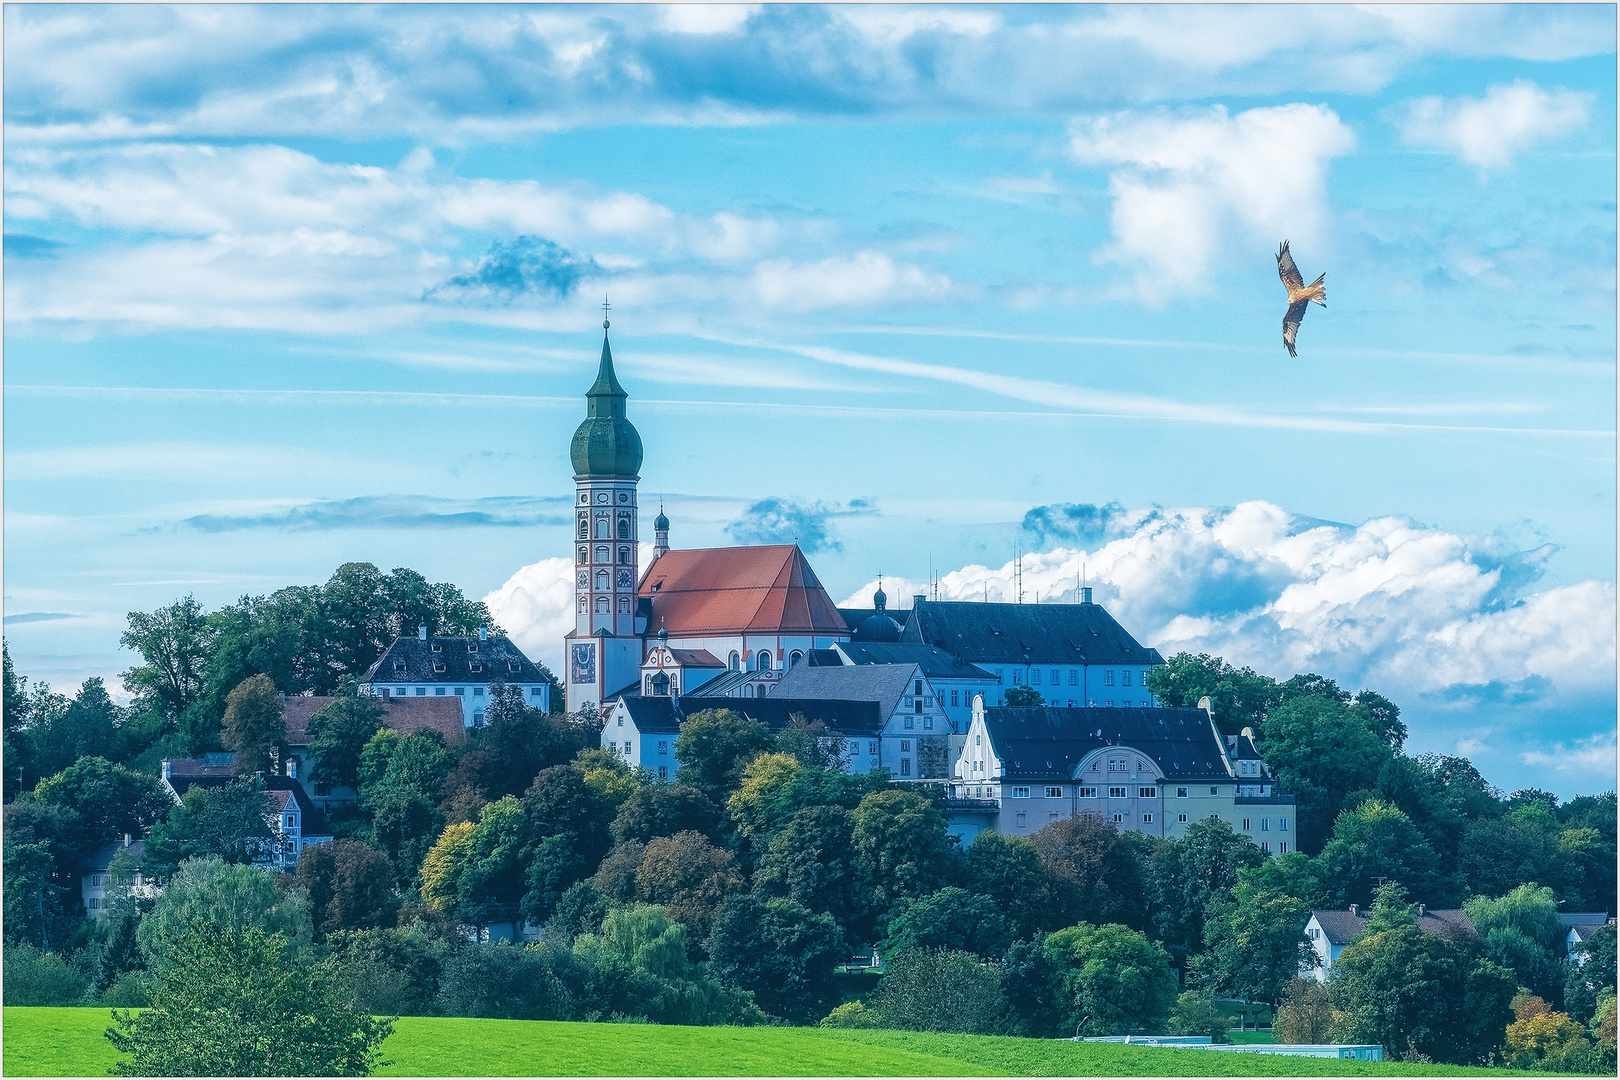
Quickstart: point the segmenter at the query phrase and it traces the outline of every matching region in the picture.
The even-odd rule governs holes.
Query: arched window
[[[650,675],[644,677],[644,684],[643,693],[649,696],[653,693],[653,677]]]
[[[630,565],[631,562],[630,547],[620,547],[618,551],[618,560],[621,565]]]
[[[736,651],[732,651],[729,656],[728,668],[733,671],[739,670],[740,664],[740,659],[739,655]]]
[[[475,710],[473,718],[474,726],[481,726],[483,722],[484,718],[483,710]]]
[[[586,564],[589,560],[589,547],[582,545],[577,548],[577,560],[579,564]]]
[[[598,545],[595,550],[596,557],[595,561],[599,563],[606,563],[610,561],[611,553],[611,549],[605,545]]]
[[[610,532],[611,526],[610,522],[605,516],[598,519],[596,537],[598,539],[611,539],[611,533]]]
[[[604,596],[596,598],[595,609],[595,614],[610,614],[610,599]]]
[[[756,669],[762,671],[767,671],[771,669],[772,658],[770,652],[761,649],[756,655]]]
[[[795,650],[791,653],[788,667],[792,667],[802,660],[804,655],[801,651]]]
[[[589,603],[587,597],[581,596],[578,600],[578,614],[587,614],[589,610]]]
[[[626,596],[620,596],[618,603],[618,609],[620,614],[630,614],[630,598]]]
[[[588,528],[588,518],[582,514],[579,519],[578,534],[580,539],[587,539],[589,535]]]
[[[667,696],[669,692],[670,678],[665,674],[661,672],[651,678],[652,692],[654,696]]]
[[[630,538],[630,523],[627,515],[621,515],[618,520],[618,539],[626,540]]]

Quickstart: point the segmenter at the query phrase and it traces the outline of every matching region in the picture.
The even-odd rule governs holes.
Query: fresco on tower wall
[[[589,643],[571,645],[571,682],[578,684],[594,684],[596,680],[596,657],[594,645]]]

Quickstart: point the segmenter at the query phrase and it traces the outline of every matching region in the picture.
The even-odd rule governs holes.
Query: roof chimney
[[[172,778],[172,762],[168,759],[162,760],[162,775],[165,780]]]
[[[419,640],[427,640],[428,636],[428,628],[426,623],[423,622],[419,624],[418,636]]]
[[[1084,586],[1081,590],[1081,604],[1092,604],[1092,588],[1088,586]]]
[[[478,631],[479,641],[487,641],[487,626],[480,626]]]
[[[1417,906],[1417,914],[1419,918],[1425,917],[1426,913],[1426,904],[1420,902]]]
[[[1358,904],[1351,903],[1348,908],[1349,913],[1353,916],[1359,916]]]
[[[127,848],[131,843],[131,834],[127,832],[123,834],[123,846]]]
[[[926,594],[914,594],[913,599],[915,607],[921,604],[926,598]]]

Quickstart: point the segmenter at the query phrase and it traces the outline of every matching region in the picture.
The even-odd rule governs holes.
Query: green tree
[[[1214,994],[1208,991],[1188,990],[1179,994],[1167,1020],[1167,1030],[1173,1035],[1206,1035],[1215,1043],[1227,1043],[1231,1041],[1227,1033],[1232,1020],[1231,1015],[1220,1010],[1216,1003]]]
[[[1139,834],[1123,833],[1099,814],[1087,812],[1049,824],[1029,838],[1050,883],[1049,916],[1056,925],[1069,925],[1080,921],[1115,922],[1147,928]]]
[[[1065,1026],[1085,1034],[1098,1035],[1148,1031],[1162,1028],[1178,994],[1166,951],[1139,932],[1118,924],[1094,925],[1083,922],[1048,935],[1043,948],[1058,979]]]
[[[1612,991],[1616,985],[1616,931],[1613,924],[1594,928],[1571,952],[1571,962],[1564,991],[1565,1008],[1569,1015],[1583,1022],[1591,1021],[1599,1010],[1599,998],[1606,991]]]
[[[41,802],[73,809],[78,813],[87,838],[92,842],[104,842],[126,832],[140,835],[167,816],[174,803],[157,778],[138,773],[100,757],[86,757],[78,760],[59,773],[40,781],[33,796]]]
[[[913,1030],[961,1032],[972,1034],[1000,1034],[1008,1023],[1008,1003],[1002,988],[1002,973],[996,965],[985,964],[972,953],[913,949],[892,958],[871,1002],[885,1026]]]
[[[684,831],[696,831],[712,838],[719,834],[722,812],[711,799],[695,786],[682,783],[673,785],[661,784],[638,786],[619,807],[610,827],[612,839],[618,843],[633,841],[648,842],[658,837],[672,836]]]
[[[434,731],[424,730],[402,736],[384,727],[365,744],[360,759],[360,802],[363,809],[375,806],[386,791],[407,791],[416,793],[429,802],[437,803],[454,758],[445,750],[442,735]]]
[[[257,778],[241,778],[221,788],[193,787],[187,790],[180,806],[172,808],[167,819],[151,828],[146,847],[146,868],[157,878],[166,879],[184,859],[216,857],[230,863],[250,863],[265,856],[271,832],[266,817],[274,813],[274,805]]]
[[[310,763],[309,777],[311,781],[358,789],[360,758],[365,746],[381,727],[384,711],[379,701],[368,694],[350,693],[339,697],[315,713],[308,723]]]
[[[1409,818],[1398,809],[1377,799],[1370,799],[1337,815],[1332,835],[1319,856],[1325,880],[1335,883],[1330,890],[1330,906],[1343,907],[1350,903],[1366,904],[1371,900],[1378,876],[1404,884],[1409,893],[1436,907],[1445,907],[1456,899],[1457,884],[1440,870],[1435,852]]]
[[[550,940],[538,947],[519,947],[503,942],[454,950],[444,962],[438,1002],[439,1010],[447,1015],[530,1020],[573,1020],[597,1011],[591,989],[591,965]]]
[[[614,845],[590,879],[593,887],[604,897],[621,903],[634,901],[637,893],[636,876],[645,856],[647,845],[636,840]]]
[[[720,904],[729,896],[744,889],[746,882],[731,853],[717,847],[698,832],[687,831],[668,837],[658,837],[648,843],[636,876],[637,897],[642,901],[661,905],[669,917],[687,926],[694,941],[702,941],[707,937]]]
[[[1296,794],[1296,835],[1300,849],[1310,854],[1319,851],[1327,838],[1329,827],[1353,791],[1373,788],[1383,764],[1393,755],[1389,745],[1344,703],[1330,695],[1303,692],[1270,709],[1262,732],[1260,749],[1273,771],[1278,787]]]
[[[740,783],[743,771],[754,757],[770,749],[771,741],[768,728],[762,723],[744,718],[726,709],[700,711],[688,716],[682,726],[674,748],[682,782],[694,786],[717,805],[724,805],[729,795]]]
[[[82,1004],[88,986],[83,974],[56,953],[42,951],[29,944],[18,943],[6,947],[3,971],[3,995],[7,1007],[22,1006],[70,1007]]]
[[[286,734],[281,696],[268,676],[259,673],[242,682],[229,693],[220,736],[225,746],[235,752],[234,766],[238,774],[275,773],[286,756]]]
[[[477,823],[469,837],[464,861],[460,867],[457,885],[458,902],[455,911],[463,920],[474,925],[515,919],[526,888],[524,856],[529,836],[521,801],[511,796],[506,796],[483,807]]]
[[[823,721],[808,721],[800,714],[793,714],[788,725],[778,732],[774,741],[774,750],[792,756],[808,769],[830,772],[842,771],[849,749],[848,740],[834,731],[829,730]]]
[[[322,936],[339,931],[364,929],[393,925],[400,904],[394,889],[395,871],[384,854],[362,841],[348,839],[306,848],[300,855],[296,872],[297,879],[309,896],[314,928]]]
[[[884,791],[867,795],[851,814],[852,866],[856,900],[872,918],[875,931],[884,929],[890,908],[898,899],[923,897],[943,886],[952,872],[956,848],[947,835],[942,813],[924,798],[912,792]]]
[[[852,813],[838,806],[812,806],[799,810],[771,839],[761,856],[753,880],[754,891],[764,898],[788,898],[815,912],[827,912],[852,940],[869,940],[860,936],[869,930],[861,924],[862,908],[856,903],[852,854]]]
[[[1304,933],[1312,909],[1307,902],[1244,877],[1236,886],[1210,903],[1203,929],[1205,951],[1192,957],[1191,968],[1204,985],[1230,998],[1276,1003],[1301,970],[1317,966],[1320,961]]]
[[[1525,883],[1499,898],[1476,897],[1464,903],[1464,908],[1485,944],[1485,955],[1513,972],[1519,984],[1554,1002],[1560,1001],[1566,976],[1566,966],[1560,958],[1567,929],[1558,920],[1557,906],[1550,888]]]
[[[652,1022],[681,1024],[758,1023],[765,1018],[746,991],[723,987],[689,958],[685,926],[671,921],[659,906],[632,904],[610,910],[599,933],[582,935],[574,941],[573,952],[595,965],[605,993],[599,1003],[603,1012],[643,1017]]]
[[[781,823],[772,812],[779,802],[778,795],[795,780],[805,766],[792,754],[777,751],[758,754],[745,768],[739,785],[727,800],[727,811],[744,837],[768,833]]]
[[[395,870],[396,884],[403,888],[415,880],[422,862],[444,824],[443,816],[423,794],[407,787],[392,787],[373,792],[368,804],[371,816],[369,826],[361,834],[386,855]]]
[[[1333,1011],[1326,983],[1296,976],[1286,984],[1274,1016],[1272,1027],[1273,1038],[1279,1043],[1300,1044],[1324,1044],[1330,1040]]]
[[[976,836],[967,851],[967,886],[970,891],[991,898],[1006,921],[1009,930],[1015,938],[1027,939],[1045,928],[1046,913],[1042,902],[1047,890],[1047,884],[1039,857],[1027,839],[986,830]]]
[[[994,900],[948,885],[929,896],[898,906],[888,925],[888,936],[880,947],[883,955],[897,954],[908,949],[921,949],[971,952],[981,957],[999,959],[1011,943],[1011,936]]]
[[[1046,701],[1041,694],[1030,686],[1020,685],[1009,688],[1004,695],[1004,701],[1006,705],[1014,707],[1034,707],[1044,705]]]
[[[1549,885],[1560,882],[1564,875],[1559,844],[1561,830],[1554,813],[1541,804],[1533,802],[1500,816],[1473,821],[1466,826],[1459,848],[1458,863],[1470,891],[1477,895],[1500,896],[1526,881]]]
[[[29,944],[47,952],[64,937],[65,928],[61,926],[63,894],[68,890],[56,881],[56,864],[47,841],[21,841],[8,838],[4,846],[3,861],[5,939],[8,943]]]
[[[1015,941],[1009,948],[1002,966],[1004,992],[1009,1004],[1008,1034],[1038,1038],[1073,1035],[1074,1029],[1068,1026],[1068,1003],[1063,992],[1060,970],[1046,954],[1045,934],[1026,940]]]
[[[176,952],[176,943],[194,931],[209,933],[223,928],[259,931],[280,936],[289,955],[307,960],[313,936],[308,897],[302,889],[279,890],[272,875],[247,866],[229,864],[217,858],[188,860],[182,863],[137,929],[137,939],[151,966],[160,973],[184,962],[183,954]]]
[[[1235,832],[1227,822],[1205,818],[1190,825],[1182,838],[1170,838],[1154,847],[1147,863],[1147,894],[1153,914],[1151,927],[1179,965],[1201,949],[1207,909],[1223,893],[1236,885],[1240,870],[1261,864],[1267,857],[1251,841]]]
[[[119,639],[122,646],[141,655],[144,662],[122,673],[124,689],[136,697],[137,707],[153,709],[174,724],[198,698],[204,687],[203,678],[212,636],[200,604],[191,595],[150,613],[128,612],[128,627]]]
[[[1162,705],[1177,707],[1196,707],[1201,698],[1209,696],[1218,723],[1224,733],[1236,735],[1245,726],[1260,731],[1270,708],[1281,699],[1281,691],[1274,679],[1255,673],[1251,668],[1235,669],[1223,659],[1205,654],[1178,653],[1164,664],[1152,666],[1148,675],[1148,687]]]
[[[841,931],[828,915],[814,913],[794,901],[782,899],[763,901],[749,895],[736,893],[721,903],[705,946],[714,974],[724,985],[751,992],[757,1004],[768,1013],[795,1023],[810,1023],[825,1015],[841,998],[841,989],[832,969],[845,959],[847,948]]]
[[[17,677],[9,651],[9,643],[0,639],[0,659],[3,663],[3,705],[0,709],[0,723],[3,727],[3,755],[5,766],[3,790],[6,802],[15,797],[28,781],[36,781],[41,774],[34,762],[34,748],[29,729],[30,696],[28,690],[28,679]]]
[[[112,701],[100,677],[86,679],[73,699],[67,700],[48,694],[48,688],[31,703],[29,732],[31,755],[30,765],[35,775],[54,773],[69,767],[81,757],[92,756],[117,760],[141,748],[128,746],[127,712]]]
[[[354,1005],[333,964],[311,965],[296,957],[287,937],[233,924],[194,924],[169,945],[171,963],[162,971],[151,995],[151,1007],[138,1014],[117,1011],[107,1036],[117,1050],[132,1057],[113,1066],[118,1075],[161,1076],[364,1076],[379,1064],[379,1047],[392,1030],[392,1020],[372,1018]]]

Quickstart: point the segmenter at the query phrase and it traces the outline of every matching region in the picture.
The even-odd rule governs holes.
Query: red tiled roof
[[[667,629],[673,636],[742,632],[768,634],[849,634],[849,629],[796,544],[724,548],[671,550],[653,562],[642,579],[639,596],[651,599],[652,616],[648,632]]]
[[[384,708],[383,724],[401,734],[407,734],[424,729],[438,730],[444,737],[447,745],[460,745],[465,739],[465,727],[460,697],[428,697],[392,698],[385,702],[379,699]],[[285,698],[283,705],[283,717],[289,746],[308,745],[308,724],[314,714],[336,699],[330,696],[297,696]]]

